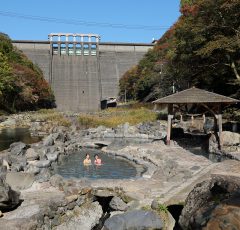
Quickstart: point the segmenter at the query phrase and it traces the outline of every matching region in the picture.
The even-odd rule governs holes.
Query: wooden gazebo
[[[161,105],[167,105],[168,109],[168,115],[167,138],[167,144],[170,144],[171,128],[172,124],[173,112],[174,105],[183,106],[189,105],[191,104],[195,104],[203,107],[213,115],[215,123],[216,126],[218,122],[219,130],[219,145],[221,148],[221,142],[222,142],[221,138],[222,128],[222,108],[228,105],[233,104],[239,103],[240,101],[235,99],[218,94],[204,90],[193,87],[188,89],[187,89],[171,95],[158,99],[153,102],[156,106]]]

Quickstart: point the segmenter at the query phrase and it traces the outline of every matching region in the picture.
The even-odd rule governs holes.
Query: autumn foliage
[[[120,94],[123,94],[123,89],[132,93],[127,94],[141,101],[149,101],[172,93],[174,89],[178,91],[193,86],[195,86],[228,96],[240,99],[240,10],[240,0],[220,0],[216,1],[210,0],[181,0],[180,9],[181,15],[177,21],[158,41],[154,48],[150,50],[134,69],[133,75],[133,69],[127,72],[120,81]],[[133,77],[135,85],[131,84]]]
[[[0,109],[8,112],[12,112],[28,110],[35,110],[41,108],[50,108],[54,106],[54,96],[52,92],[50,87],[44,78],[42,73],[40,69],[29,60],[22,52],[18,50],[12,45],[11,41],[8,36],[4,34],[0,34]]]

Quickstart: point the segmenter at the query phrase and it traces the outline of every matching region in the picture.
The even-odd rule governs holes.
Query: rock
[[[63,182],[63,177],[59,176],[61,175],[56,174],[54,175],[50,178],[50,183],[53,187],[60,188],[58,187],[62,186]]]
[[[56,152],[52,153],[48,153],[46,154],[47,160],[51,161],[49,162],[53,162],[57,161],[59,154],[59,152]]]
[[[55,134],[54,137],[55,141],[63,142],[63,143],[69,140],[69,136],[62,132],[59,132]]]
[[[223,204],[218,206],[213,210],[211,214],[210,219],[204,229],[208,230],[212,230],[212,229],[216,230],[227,229],[230,227],[232,229],[240,229],[240,209],[239,205],[237,206],[230,204],[233,203],[239,203],[239,197],[238,200],[235,200],[229,199],[229,204]]]
[[[0,165],[0,177],[3,177],[4,178],[6,174],[7,170],[7,167],[3,165]]]
[[[233,147],[237,148],[238,145],[240,145],[240,134],[228,131],[223,131],[222,134],[222,143],[224,150],[228,151],[227,152],[231,151],[231,147]],[[216,134],[212,134],[209,139],[209,152],[219,152],[217,139],[215,135]]]
[[[6,167],[7,171],[8,170],[10,169],[9,162],[8,164],[7,160],[3,159],[2,162],[2,166]]]
[[[156,198],[152,201],[151,206],[151,207],[153,210],[157,210],[159,207],[159,203],[157,199]]]
[[[31,162],[31,164],[39,168],[46,168],[50,166],[51,162],[48,160],[39,160],[41,161],[37,161]]]
[[[103,230],[127,230],[154,229],[158,230],[163,228],[163,223],[159,216],[154,212],[153,211],[135,210],[134,211],[130,211],[123,214],[121,214],[115,215],[105,221],[104,225]]]
[[[64,221],[61,225],[57,226],[56,225],[56,230],[72,230],[79,229],[86,230],[90,230],[99,223],[100,218],[101,218],[103,213],[102,208],[99,204],[98,202],[94,202],[87,205],[79,207],[78,206],[74,208],[73,213],[69,212],[68,216],[72,216],[71,218],[66,221]]]
[[[20,198],[19,200],[20,193],[13,190],[11,188],[1,177],[0,180],[0,209],[1,211],[5,211],[10,210],[14,208],[20,203]]]
[[[89,193],[93,190],[92,189],[91,187],[85,187],[81,189],[81,195],[84,195]]]
[[[68,203],[70,203],[77,200],[78,199],[78,195],[71,195],[64,198],[66,199]]]
[[[46,168],[42,168],[40,172],[36,177],[36,178],[40,183],[44,182],[49,181],[49,180],[51,176],[51,175],[48,169]]]
[[[14,142],[16,143],[12,143],[10,146],[10,153],[14,155],[22,155],[24,154],[27,147],[27,146],[25,143],[21,142]]]
[[[40,173],[40,168],[37,167],[33,165],[29,165],[28,169],[26,171],[27,173],[31,173],[35,175],[39,173]]]
[[[26,150],[26,156],[27,160],[31,161],[36,160],[40,159],[39,158],[39,154],[32,148],[30,148]]]
[[[2,125],[0,126],[8,127],[12,127],[16,126],[16,120],[12,118],[8,118],[0,124]]]
[[[128,209],[129,211],[132,210],[138,209],[140,207],[140,203],[139,200],[133,200],[127,203]]]
[[[8,172],[6,175],[6,183],[10,185],[12,189],[17,190],[21,190],[29,188],[33,184],[34,180],[34,175],[33,173],[15,172]]]
[[[43,145],[46,146],[50,146],[54,145],[54,141],[53,134],[50,134],[50,135],[46,137],[43,141]]]
[[[103,189],[99,189],[95,191],[94,190],[94,195],[100,197],[109,197],[114,196],[117,194],[113,191],[111,191],[106,189],[102,190]]]
[[[0,217],[4,216],[3,215],[3,214],[0,210]]]
[[[127,210],[128,207],[126,203],[120,198],[115,196],[115,197],[112,198],[109,204],[110,208],[117,211],[123,211]]]
[[[10,165],[11,163],[11,171],[15,171],[19,172],[20,171],[24,171],[24,169],[27,165],[27,161],[25,156],[10,155],[8,160],[9,160]]]
[[[238,133],[236,133],[228,131],[223,131],[222,134],[222,143],[224,146],[239,145],[240,143],[240,134]]]
[[[115,215],[122,214],[125,212],[123,211],[114,211],[110,212],[110,217],[109,218]]]
[[[186,202],[179,219],[179,223],[183,229],[215,229],[213,230],[228,229],[230,225],[232,229],[240,229],[240,179],[239,177],[223,175],[216,175],[211,179],[197,184],[187,197]]]
[[[122,128],[123,128],[123,135],[124,137],[128,135],[129,123],[125,123]]]

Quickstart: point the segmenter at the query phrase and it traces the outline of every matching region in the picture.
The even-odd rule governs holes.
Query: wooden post
[[[168,117],[167,132],[167,142],[166,140],[167,145],[170,145],[171,134],[172,122],[173,114],[172,116],[173,112],[173,104],[168,104]]]
[[[203,116],[202,115],[203,119],[202,127],[201,127],[204,131],[204,126],[206,121],[206,117],[204,113]]]
[[[154,105],[154,109],[152,110],[157,111],[158,107],[156,103]]]
[[[191,119],[191,123],[193,127],[194,124],[194,116],[192,114]]]
[[[167,132],[167,145],[170,145],[171,135],[172,121],[173,115],[170,115],[169,113],[168,117]]]
[[[222,140],[223,142],[222,137],[222,114],[219,114],[218,117],[218,122],[219,136],[219,148],[221,151],[222,145]]]
[[[183,123],[183,117],[181,113],[180,116],[180,123]]]

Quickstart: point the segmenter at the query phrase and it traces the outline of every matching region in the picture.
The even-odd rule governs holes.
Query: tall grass
[[[65,118],[63,114],[53,109],[42,109],[35,112],[30,115],[31,122],[32,121],[45,121],[53,124],[57,126],[63,126],[67,127],[71,125],[71,122],[66,118]]]
[[[142,122],[153,121],[157,120],[157,115],[155,112],[143,107],[141,108],[111,108],[97,113],[91,114],[80,114],[78,119],[80,124],[86,128],[92,127],[96,127],[102,125],[108,127],[116,127],[121,124],[123,124],[127,122],[131,125],[135,125]]]

